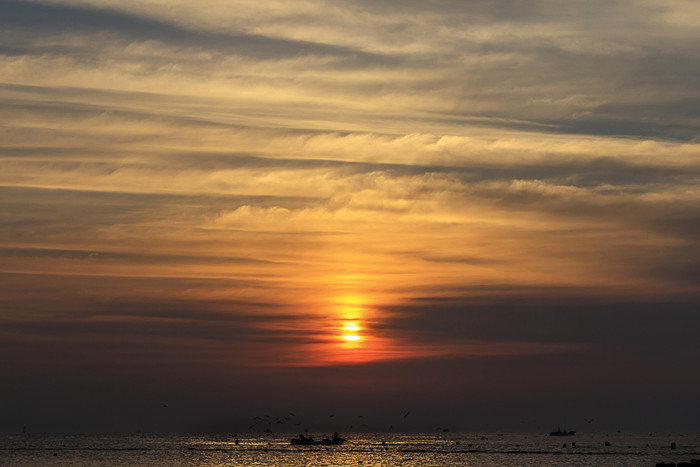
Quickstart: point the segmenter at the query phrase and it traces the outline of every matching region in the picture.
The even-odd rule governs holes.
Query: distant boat
[[[320,445],[325,446],[340,445],[346,441],[345,439],[339,437],[338,433],[335,431],[333,438],[324,438],[318,442],[311,437],[307,437],[302,434],[299,435],[299,438],[294,438],[290,439],[290,445]]]
[[[549,432],[549,436],[574,436],[576,432],[574,431],[570,431],[562,430],[558,427],[556,431]]]

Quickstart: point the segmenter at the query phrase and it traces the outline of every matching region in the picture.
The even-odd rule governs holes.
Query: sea
[[[659,462],[688,462],[692,459],[700,459],[700,435],[594,433],[552,438],[545,433],[438,433],[364,433],[340,434],[347,440],[342,446],[290,446],[290,439],[298,437],[298,433],[252,434],[181,434],[138,433],[120,434],[34,434],[0,435],[0,466],[417,466],[446,466],[453,465],[476,466],[654,466]],[[331,437],[332,433],[307,433],[316,439]]]

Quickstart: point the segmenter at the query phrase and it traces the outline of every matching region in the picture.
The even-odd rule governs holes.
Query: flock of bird
[[[272,433],[274,428],[280,425],[279,428],[284,431],[289,431],[289,427],[294,427],[294,430],[300,430],[302,425],[302,420],[293,411],[281,416],[259,415],[252,417],[250,424],[247,428],[251,431],[259,431]],[[363,430],[369,427],[364,415],[357,415],[352,421],[344,421],[349,424],[347,429],[351,430],[358,429]],[[411,412],[406,412],[403,416],[402,421],[407,419]],[[330,414],[327,418],[336,419],[335,414]],[[388,428],[393,431],[394,427],[392,423]],[[304,427],[304,432],[308,432],[308,428]],[[338,424],[342,423],[338,420]]]
[[[254,431],[272,433],[275,426],[281,425],[282,431],[290,431],[289,428],[293,427],[293,431],[301,430],[302,423],[301,419],[293,412],[289,412],[281,416],[272,416],[268,415],[252,417],[251,423],[248,427],[249,431]],[[356,415],[356,421],[349,423],[348,429],[353,430],[358,428],[362,431],[370,426],[365,421],[364,415]],[[436,427],[435,431],[449,432],[450,428]],[[411,412],[407,411],[402,417],[401,422],[405,421],[409,416]],[[594,422],[594,419],[587,419],[586,423],[590,424]],[[388,428],[390,431],[394,429],[394,424],[390,424]],[[330,414],[327,418],[336,418],[335,414]],[[163,404],[162,408],[168,408],[168,404]],[[529,420],[522,420],[521,423],[527,423]],[[308,428],[304,428],[304,432],[308,432]],[[378,428],[375,423],[374,429]]]

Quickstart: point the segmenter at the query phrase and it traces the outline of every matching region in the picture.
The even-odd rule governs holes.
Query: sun
[[[358,325],[356,321],[347,321],[343,323],[341,338],[348,342],[358,342],[362,340],[362,336],[359,334],[362,328]]]

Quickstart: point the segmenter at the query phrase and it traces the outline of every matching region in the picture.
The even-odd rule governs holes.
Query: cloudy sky
[[[203,4],[184,0],[1,0],[0,11],[0,372],[1,430],[246,430],[253,415],[295,412],[313,427],[343,430],[362,412],[370,430],[401,422],[401,429],[551,429],[561,424],[578,430],[699,430],[700,282],[700,5],[696,0],[433,0],[211,0]]]

